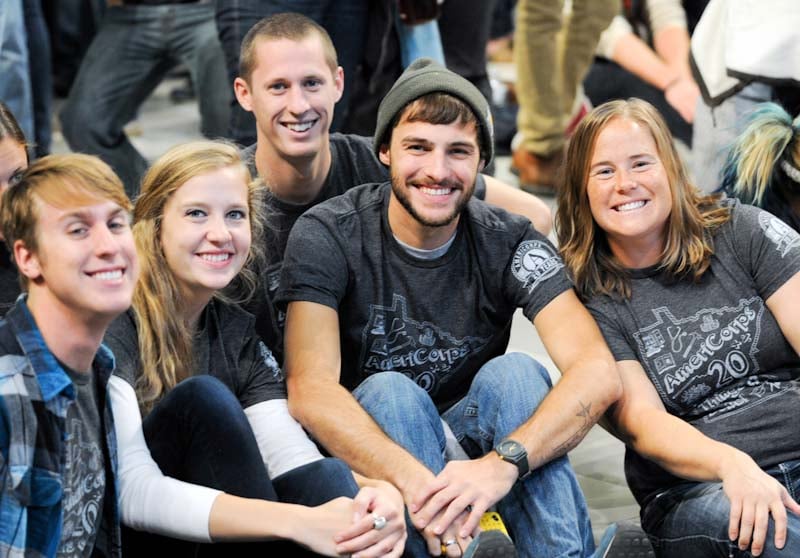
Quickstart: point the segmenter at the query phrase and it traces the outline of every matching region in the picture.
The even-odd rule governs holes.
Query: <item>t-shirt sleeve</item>
[[[638,356],[627,339],[624,331],[613,318],[615,314],[609,304],[595,300],[587,304],[587,308],[597,323],[600,330],[610,350],[616,361],[634,360],[638,360]]]
[[[516,245],[505,270],[505,290],[515,307],[522,308],[525,316],[532,321],[540,311],[556,297],[573,287],[566,274],[564,263],[553,244],[528,224],[526,233]]]
[[[757,292],[765,301],[787,281],[800,271],[800,234],[778,218],[767,212],[749,205],[735,203],[732,212],[732,233],[734,249],[738,258],[753,279]]]
[[[291,301],[305,301],[318,303],[337,309],[346,289],[348,281],[347,262],[341,246],[329,228],[317,218],[306,214],[297,221],[290,234],[281,275],[280,286],[276,297],[278,305],[283,308]]]
[[[281,369],[272,353],[253,331],[251,335],[242,348],[239,368],[245,376],[242,382],[242,389],[238,397],[244,409],[258,403],[275,399],[285,399],[287,396],[284,376]]]
[[[138,336],[135,325],[130,314],[126,313],[119,316],[112,324],[107,331],[103,342],[113,353],[115,361],[115,367],[113,375],[125,380],[130,386],[135,386],[141,364],[140,363],[138,344]]]

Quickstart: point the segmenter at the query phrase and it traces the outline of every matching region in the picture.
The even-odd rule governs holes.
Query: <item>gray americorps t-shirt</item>
[[[380,162],[374,153],[372,138],[349,134],[330,134],[331,167],[322,188],[314,200],[305,204],[292,203],[280,199],[270,193],[266,197],[266,213],[267,221],[263,241],[267,254],[267,267],[262,276],[262,287],[247,308],[256,318],[256,331],[272,351],[280,364],[283,360],[283,333],[285,313],[276,306],[275,301],[287,242],[292,228],[299,217],[309,209],[324,201],[344,193],[354,187],[368,183],[382,182],[389,179],[389,169]],[[252,175],[257,176],[255,161],[257,143],[243,150],[242,157],[247,163]],[[484,179],[480,174],[476,182],[475,197],[484,199],[486,187]]]
[[[783,222],[761,210],[732,201],[732,219],[714,235],[714,253],[710,267],[698,284],[690,280],[671,281],[656,269],[632,270],[632,295],[629,301],[616,301],[601,295],[588,303],[617,361],[639,360],[669,413],[684,419],[710,437],[744,450],[763,468],[800,457],[800,432],[795,423],[800,403],[800,359],[783,334],[764,301],[800,270],[800,236]],[[626,472],[631,488],[641,505],[679,480],[629,450],[626,460]],[[664,439],[665,444],[680,442]]]
[[[454,242],[443,256],[430,260],[415,257],[396,241],[388,225],[387,210],[391,188],[389,183],[363,185],[313,208],[299,218],[289,238],[277,300],[279,305],[294,301],[311,301],[335,308],[339,313],[342,364],[341,383],[351,390],[370,374],[390,370],[406,374],[427,390],[441,411],[463,397],[479,367],[506,350],[513,313],[520,307],[530,320],[555,297],[573,287],[565,275],[563,262],[550,242],[533,228],[529,221],[474,199],[468,203],[461,217]]]

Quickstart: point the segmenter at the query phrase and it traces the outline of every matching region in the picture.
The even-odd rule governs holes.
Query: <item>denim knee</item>
[[[370,376],[353,391],[353,395],[388,437],[408,451],[435,474],[444,467],[445,435],[439,413],[429,394],[412,380],[404,375],[396,372],[381,372]]]
[[[546,368],[531,356],[524,353],[515,352],[499,356],[487,362],[479,371],[474,378],[471,390],[485,390],[496,395],[500,399],[506,402],[522,398],[537,407],[550,391],[552,387],[552,381]]]
[[[392,421],[407,421],[410,415],[415,416],[426,415],[438,418],[438,412],[429,394],[411,379],[403,374],[395,372],[380,372],[369,376],[354,391],[354,395],[362,406],[374,417],[379,416]]]

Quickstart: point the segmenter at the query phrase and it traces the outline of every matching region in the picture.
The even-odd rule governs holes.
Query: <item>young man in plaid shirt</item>
[[[120,556],[120,542],[115,480],[116,454],[113,424],[106,396],[106,383],[113,368],[113,355],[100,344],[106,328],[115,317],[129,307],[138,269],[135,248],[130,228],[130,204],[121,183],[108,166],[95,157],[74,154],[47,157],[36,162],[5,192],[0,209],[0,229],[18,267],[24,293],[0,323],[0,556]]]

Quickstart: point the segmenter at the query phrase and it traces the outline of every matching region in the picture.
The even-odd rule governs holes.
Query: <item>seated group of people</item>
[[[643,100],[614,101],[595,108],[578,126],[569,146],[555,221],[560,250],[545,237],[550,225],[536,200],[479,174],[493,158],[492,122],[487,101],[469,82],[428,59],[412,63],[381,102],[374,140],[327,132],[343,78],[325,30],[300,15],[284,14],[261,21],[246,35],[235,91],[241,105],[256,115],[259,141],[244,152],[224,142],[201,141],[172,148],[150,167],[133,207],[115,173],[96,157],[79,154],[49,156],[27,165],[24,139],[9,114],[0,111],[0,228],[24,289],[0,325],[0,556],[139,556],[154,548],[176,555],[526,556],[604,556],[593,539],[587,506],[566,455],[601,417],[627,445],[626,475],[642,510],[642,524],[659,556],[800,556],[800,507],[792,497],[800,486],[800,435],[791,427],[800,370],[800,258],[800,235],[768,212],[717,195],[703,196],[689,182],[662,117]],[[562,376],[554,387],[546,369],[527,354],[505,353],[516,308],[532,322]],[[480,518],[493,506],[500,513],[515,544],[497,531],[480,533]]]

